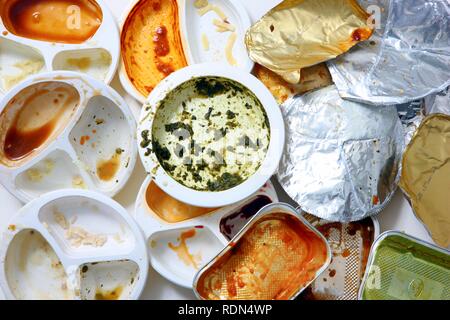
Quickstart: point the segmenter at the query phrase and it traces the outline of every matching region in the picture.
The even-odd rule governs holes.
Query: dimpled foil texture
[[[282,107],[286,123],[287,144],[278,173],[278,180],[290,197],[298,203],[303,210],[328,221],[350,222],[359,220],[378,213],[388,204],[396,189],[399,178],[399,167],[404,146],[404,131],[395,106],[385,106],[381,107],[366,105],[342,99],[334,85],[314,92],[288,100]]]
[[[369,41],[360,43],[351,51],[333,60],[328,63],[333,79],[342,97],[370,104],[385,105],[399,104],[409,102],[443,90],[450,85],[450,0],[409,0],[405,1],[383,0],[359,0],[362,7],[372,14],[375,30]]]

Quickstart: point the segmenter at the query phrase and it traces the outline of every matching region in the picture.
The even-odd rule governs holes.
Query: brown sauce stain
[[[255,222],[236,244],[222,256],[215,261],[212,266],[205,270],[198,280],[196,289],[201,296],[206,299],[241,299],[284,300],[289,299],[310,282],[327,260],[327,248],[324,240],[312,231],[300,221],[294,217],[285,213],[280,212],[270,214]]]
[[[186,240],[195,237],[196,233],[196,229],[190,229],[190,230],[183,232],[180,236],[179,245],[175,245],[171,243],[168,243],[168,247],[176,253],[180,260],[182,260],[187,266],[191,266],[195,268],[196,269],[198,269],[198,262],[197,262],[195,257],[189,252],[189,249],[186,243]]]
[[[93,37],[103,21],[103,14],[99,5],[94,0],[13,0],[11,1],[4,1],[3,9],[1,9],[1,15],[6,28],[12,33],[19,36],[32,39],[50,42],[79,44],[84,42]],[[78,10],[71,6],[76,6],[80,9]]]
[[[102,160],[97,163],[97,176],[103,181],[109,181],[113,179],[116,175],[120,167],[120,155],[116,153],[108,160]]]
[[[173,198],[160,189],[154,182],[151,182],[146,192],[146,201],[149,208],[152,211],[163,220],[170,223],[176,223],[202,216],[217,210],[217,208],[202,208],[188,205]]]
[[[15,161],[22,159],[37,149],[49,138],[53,131],[55,126],[55,121],[53,120],[38,129],[24,132],[18,130],[16,126],[11,127],[8,131],[5,141],[4,153],[8,159]]]
[[[60,87],[52,90],[46,89],[37,90],[26,99],[20,109],[15,115],[6,133],[3,148],[4,155],[11,161],[21,160],[42,146],[51,136],[54,132],[60,120],[67,108],[79,98],[70,88]],[[16,102],[12,99],[11,103]],[[7,112],[8,106],[4,112]],[[55,96],[59,98],[51,98]],[[4,113],[1,117],[4,118]]]
[[[97,290],[95,296],[95,300],[119,300],[121,295],[122,295],[123,289],[123,287],[118,287],[113,290],[109,291]]]

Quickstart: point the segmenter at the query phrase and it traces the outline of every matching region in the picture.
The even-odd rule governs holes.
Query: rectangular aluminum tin
[[[327,249],[327,259],[323,266],[317,271],[314,278],[303,287],[298,290],[289,300],[293,300],[299,296],[304,290],[308,286],[317,279],[318,276],[324,272],[331,262],[331,250],[327,241],[323,235],[308,222],[305,218],[301,216],[295,208],[288,204],[282,203],[274,203],[266,206],[261,209],[245,226],[230,242],[228,246],[226,247],[197,273],[194,279],[193,286],[194,292],[197,298],[201,300],[204,300],[198,292],[197,289],[198,282],[202,274],[207,270],[212,267],[214,263],[226,254],[230,250],[234,249],[234,244],[239,242],[240,240],[255,223],[262,218],[278,211],[291,215],[298,219],[303,224],[315,234],[324,241]]]
[[[312,300],[323,300],[357,300],[360,288],[365,272],[370,252],[371,246],[380,234],[380,225],[377,217],[369,217],[372,223],[373,231],[373,237],[370,242],[370,246],[367,247],[367,259],[365,262],[362,255],[364,247],[360,252],[360,259],[351,258],[353,254],[343,259],[335,259],[330,263],[328,271],[333,268],[336,273],[333,277],[326,271],[318,277],[317,281],[319,288],[330,288],[329,293],[317,292],[312,291],[310,297],[301,295],[299,299]],[[296,209],[314,226],[320,226],[334,223],[317,217],[316,217],[301,210],[301,208]],[[333,247],[333,241],[324,235],[329,243],[333,256],[340,255],[338,251],[343,249]],[[346,244],[344,248],[349,249],[355,246],[354,241],[342,240],[344,236],[340,232],[341,241]],[[352,222],[348,223],[341,223],[339,224],[350,226]],[[357,267],[361,267],[360,272],[354,272]],[[314,283],[309,287],[313,290]],[[340,291],[342,294],[335,294]],[[358,238],[363,241],[362,237]]]
[[[365,300],[363,296],[368,280],[370,274],[375,261],[375,257],[381,244],[389,237],[394,236],[400,237],[406,240],[411,242],[415,245],[423,246],[430,249],[442,254],[448,255],[448,274],[450,280],[450,251],[439,247],[417,238],[398,231],[388,231],[381,234],[374,242],[371,249],[365,273],[359,292],[359,300]],[[450,282],[447,288],[447,290],[450,290]],[[409,285],[413,285],[412,281]],[[408,254],[413,254],[409,252]]]

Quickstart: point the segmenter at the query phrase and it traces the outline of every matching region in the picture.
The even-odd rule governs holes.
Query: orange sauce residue
[[[109,181],[113,179],[116,175],[120,167],[120,155],[116,153],[108,160],[102,160],[97,163],[97,176],[103,181]]]
[[[300,221],[291,215],[282,212],[270,214],[262,218],[253,225],[234,246],[212,264],[199,278],[196,289],[201,296],[206,299],[245,299],[282,300],[289,299],[314,279],[317,273],[325,264],[328,258],[327,247],[323,239],[316,234]]]
[[[6,28],[12,33],[22,37],[44,41],[62,43],[82,43],[91,38],[96,32],[102,23],[103,15],[102,11],[96,1],[90,0],[12,0],[2,2],[1,15]]]
[[[167,222],[172,223],[177,223],[207,214],[218,209],[215,208],[203,208],[191,206],[177,200],[165,193],[152,181],[147,189],[146,194],[146,201],[149,208],[152,211],[162,219]]]
[[[142,0],[137,3],[128,16],[124,24],[121,39],[121,48],[125,69],[130,81],[142,95],[147,96],[159,82],[173,72],[186,66],[187,62],[183,49],[180,31],[177,0]]]
[[[196,229],[191,229],[182,233],[181,234],[179,241],[180,242],[178,246],[171,243],[168,243],[168,247],[176,253],[179,259],[183,261],[187,266],[191,266],[195,268],[196,269],[198,269],[198,265],[197,258],[192,255],[189,251],[189,248],[187,247],[186,240],[195,237],[196,233]]]
[[[83,145],[81,146],[85,145],[86,142],[90,140],[90,136],[86,136],[88,135],[84,136],[81,136],[80,141],[80,145]]]

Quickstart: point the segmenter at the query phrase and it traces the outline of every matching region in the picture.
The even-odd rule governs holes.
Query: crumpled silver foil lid
[[[369,40],[358,44],[353,50],[333,60],[328,63],[332,77],[342,97],[370,104],[385,105],[400,104],[423,98],[428,95],[442,91],[450,85],[450,1],[446,0],[360,0],[359,2],[370,14],[379,9],[381,16],[380,25]]]
[[[426,113],[428,114],[439,113],[450,115],[450,87],[447,88],[447,89],[435,95],[432,95],[425,98]]]
[[[423,100],[419,100],[399,105],[396,106],[399,116],[401,122],[404,128],[405,146],[408,145],[416,131],[425,117],[425,101]]]
[[[382,107],[366,105],[342,99],[334,85],[323,89],[290,99],[281,107],[285,117],[287,138],[286,149],[279,168],[278,179],[288,195],[300,205],[303,210],[326,220],[345,222],[356,221],[378,213],[388,204],[396,189],[400,174],[399,167],[404,146],[404,131],[395,106],[386,106]]]

